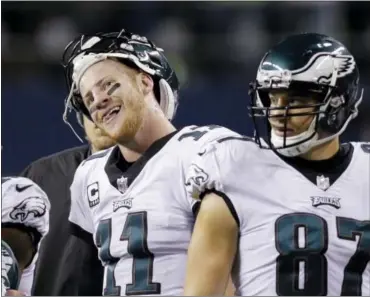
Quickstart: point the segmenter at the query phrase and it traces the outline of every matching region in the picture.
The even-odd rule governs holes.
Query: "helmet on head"
[[[326,142],[338,136],[344,131],[351,120],[356,117],[358,112],[357,108],[362,99],[362,91],[358,97],[359,71],[354,58],[343,44],[328,36],[315,33],[306,33],[290,36],[275,46],[267,52],[260,63],[255,81],[250,86],[251,105],[249,109],[255,128],[255,140],[261,147],[275,150],[285,156],[296,156],[304,153],[316,146]],[[277,136],[271,130],[269,119],[276,117],[284,119],[285,128],[289,117],[313,115],[314,118],[308,130],[298,135],[287,137],[285,131],[284,136]],[[316,102],[291,106],[277,107],[270,107],[269,92],[273,90],[284,90],[304,98],[314,98]],[[313,111],[307,112],[289,112],[299,109],[312,107]],[[276,115],[275,111],[279,111],[279,115]]]
[[[64,120],[68,125],[67,114],[72,108],[76,111],[84,114],[91,119],[90,115],[83,102],[79,90],[79,85],[81,77],[88,68],[94,64],[108,58],[115,58],[126,65],[140,70],[148,74],[153,78],[155,95],[163,112],[169,120],[173,120],[178,104],[177,99],[177,95],[179,88],[179,83],[176,75],[163,53],[162,49],[155,46],[153,42],[144,37],[121,30],[120,32],[104,33],[100,33],[93,35],[82,35],[71,42],[66,48],[63,55],[63,64],[68,87],[70,91],[65,103],[65,111],[63,115]]]

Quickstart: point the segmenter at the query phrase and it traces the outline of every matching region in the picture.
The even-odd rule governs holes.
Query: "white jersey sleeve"
[[[193,161],[186,175],[186,188],[189,195],[196,200],[201,200],[208,192],[214,192],[223,198],[236,221],[238,225],[242,224],[243,216],[237,212],[242,209],[240,203],[244,203],[239,199],[234,199],[234,194],[233,183],[237,179],[239,174],[238,171],[246,169],[235,167],[236,162],[235,157],[241,154],[250,154],[250,151],[240,152],[241,151],[235,152],[235,147],[231,145],[232,141],[227,141],[234,138],[244,141],[251,141],[250,138],[238,136],[231,136],[208,143],[200,151],[197,157]]]
[[[92,216],[90,209],[89,203],[93,203],[94,199],[100,196],[98,184],[97,182],[95,189],[93,184],[87,187],[86,183],[86,179],[93,164],[93,160],[87,163],[86,161],[80,164],[76,171],[72,184],[70,188],[71,198],[71,207],[69,216],[69,220],[72,225],[76,226],[91,234],[95,233],[94,232],[94,226]]]
[[[28,178],[20,177],[4,177],[2,180],[2,224],[12,223],[21,224],[28,227],[35,228],[42,236],[46,235],[49,229],[49,222],[50,202],[45,192],[41,188]]]
[[[194,199],[189,195],[185,186],[187,173],[193,166],[191,165],[193,161],[207,144],[222,139],[230,137],[237,137],[241,135],[227,128],[216,125],[210,125],[206,126],[189,126],[185,127],[176,133],[161,151],[166,154],[166,160],[171,154],[171,166],[178,168],[175,172],[171,174],[171,189],[175,189],[171,195],[178,205],[179,209],[182,209],[184,215],[188,217],[190,224],[193,224],[193,221],[197,214],[200,203]]]
[[[222,183],[220,179],[220,166],[218,157],[215,153],[216,147],[216,143],[211,143],[202,148],[197,157],[192,162],[186,175],[186,184],[187,190],[191,197],[197,200],[201,200],[204,195],[208,192],[213,191],[223,191],[223,187]]]

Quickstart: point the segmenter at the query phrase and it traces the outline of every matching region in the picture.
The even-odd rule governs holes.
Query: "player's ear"
[[[153,80],[151,76],[145,73],[141,72],[138,77],[139,79],[139,84],[140,88],[144,95],[146,95],[153,91],[154,85],[154,84]]]

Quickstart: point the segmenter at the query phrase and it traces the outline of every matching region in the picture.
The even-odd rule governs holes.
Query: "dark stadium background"
[[[177,126],[192,124],[220,124],[250,135],[252,130],[247,114],[248,84],[254,77],[260,59],[269,47],[289,33],[315,31],[331,35],[344,43],[356,57],[361,73],[361,81],[366,91],[358,118],[352,124],[343,137],[347,140],[370,140],[370,89],[369,85],[370,71],[370,3],[339,2],[71,2],[2,2],[2,147],[2,175],[19,173],[28,163],[43,156],[80,144],[62,120],[64,101],[67,91],[62,69],[59,62],[65,45],[78,34],[105,31],[114,31],[124,28],[149,37],[164,49],[177,72],[182,84],[181,102],[175,122]]]

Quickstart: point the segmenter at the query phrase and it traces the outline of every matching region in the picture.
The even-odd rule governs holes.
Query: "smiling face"
[[[308,130],[311,123],[314,118],[314,115],[298,115],[304,113],[309,113],[314,111],[314,107],[308,107],[304,108],[300,108],[290,109],[287,114],[290,117],[285,117],[285,109],[277,110],[271,110],[269,120],[271,127],[273,133],[280,137],[284,137],[285,125],[286,120],[286,137],[290,137],[298,135]],[[288,106],[294,107],[318,103],[312,98],[292,95],[285,91],[269,91],[270,107],[273,108],[284,108]],[[297,114],[297,117],[293,115]]]
[[[150,76],[129,67],[115,60],[108,59],[97,63],[88,68],[80,80],[80,92],[84,103],[90,113],[91,117],[96,125],[106,133],[110,137],[119,143],[131,142],[142,125],[147,107],[146,97],[153,89],[153,82]]]
[[[107,135],[104,131],[97,127],[95,123],[91,121],[84,115],[83,118],[83,124],[86,135],[86,137],[90,144],[93,152],[94,152],[106,149],[114,145],[115,144],[114,140]]]

